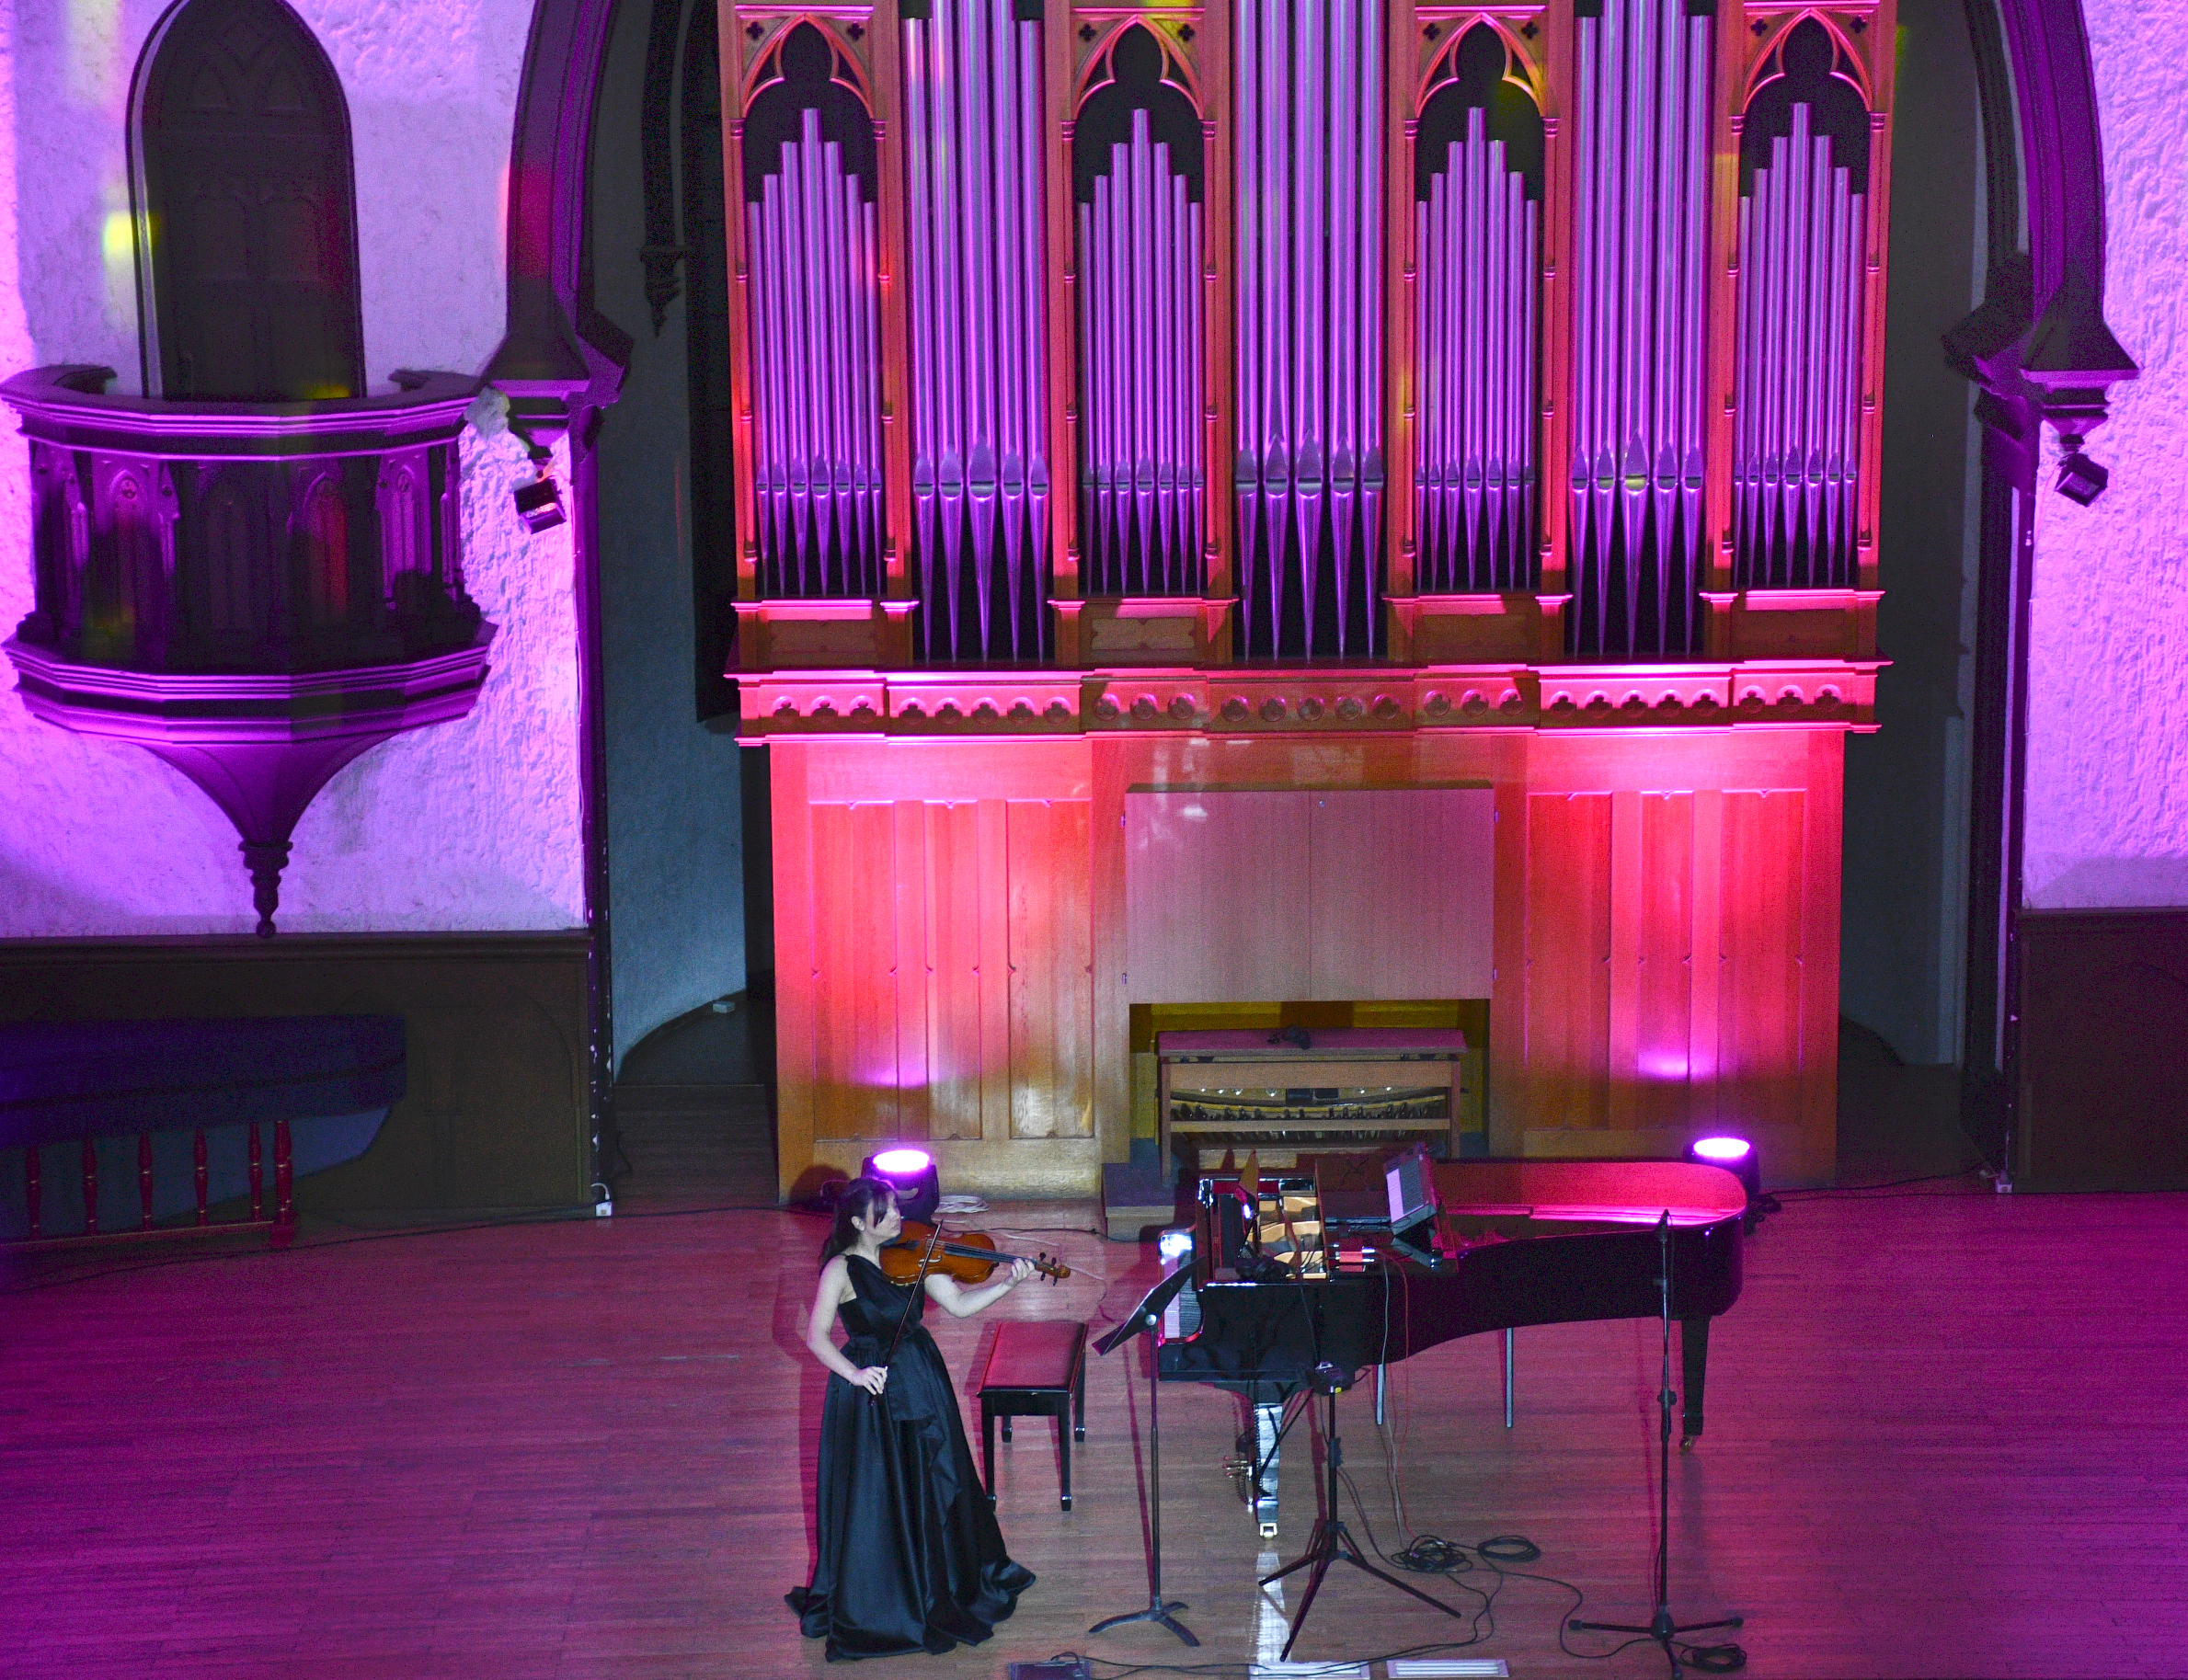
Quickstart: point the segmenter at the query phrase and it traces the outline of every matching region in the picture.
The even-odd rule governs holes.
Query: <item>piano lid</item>
[[[1437,1190],[1447,1212],[1480,1216],[1527,1216],[1538,1220],[1566,1220],[1652,1225],[1667,1210],[1675,1226],[1704,1225],[1745,1214],[1747,1192],[1736,1175],[1721,1168],[1677,1161],[1584,1160],[1500,1159],[1435,1162],[1433,1171]]]

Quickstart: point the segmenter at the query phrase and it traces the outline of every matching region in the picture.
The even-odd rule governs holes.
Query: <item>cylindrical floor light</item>
[[[864,1160],[860,1173],[888,1183],[897,1191],[899,1211],[907,1221],[932,1223],[940,1199],[939,1175],[932,1154],[915,1148],[898,1148],[878,1151]]]
[[[1747,1194],[1747,1225],[1752,1229],[1760,1214],[1764,1198],[1760,1182],[1758,1151],[1751,1140],[1733,1135],[1713,1135],[1694,1140],[1688,1148],[1687,1159],[1693,1162],[1719,1167],[1737,1176]]]

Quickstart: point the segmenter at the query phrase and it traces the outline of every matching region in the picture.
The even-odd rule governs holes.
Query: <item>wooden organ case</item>
[[[964,1188],[1086,1193],[1131,1147],[1129,1011],[1140,1003],[1487,1002],[1487,1143],[1499,1155],[1673,1154],[1702,1128],[1741,1127],[1786,1181],[1823,1179],[1833,1168],[1842,737],[1873,726],[1879,421],[1894,16],[1890,6],[1602,0],[1464,6],[1369,0],[1080,6],[1059,0],[903,0],[799,6],[721,0],[739,589],[735,664],[745,734],[770,751],[776,903],[780,1178],[851,1167],[880,1139],[917,1139]],[[1155,927],[1128,916],[1128,797],[1206,790],[1385,796],[1340,864],[1245,832],[1222,836],[1267,892]],[[1484,876],[1453,869],[1403,796],[1477,789],[1494,805]],[[1362,946],[1323,913],[1295,961],[1238,927],[1312,893],[1356,907]],[[1209,952],[1207,996],[1150,997],[1133,977],[1172,972],[1161,938]],[[1486,960],[1438,966],[1437,942],[1462,924]]]

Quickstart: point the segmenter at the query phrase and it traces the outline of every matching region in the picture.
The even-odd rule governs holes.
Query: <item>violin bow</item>
[[[911,1286],[914,1292],[904,1313],[900,1315],[882,1361],[885,1369],[891,1366],[895,1350],[900,1340],[905,1324],[909,1320],[934,1259],[943,1248],[943,1233],[941,1222],[937,1219],[923,1248],[919,1271]],[[882,1396],[870,1392],[870,1400],[879,1400]]]

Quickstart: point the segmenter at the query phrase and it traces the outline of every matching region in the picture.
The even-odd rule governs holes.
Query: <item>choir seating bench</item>
[[[294,1234],[293,1179],[361,1155],[407,1089],[406,1023],[401,1016],[344,1015],[0,1023],[0,1249],[262,1231],[277,1248]],[[214,1220],[212,1206],[241,1196],[248,1186],[249,1217]],[[261,1159],[260,1127],[272,1130],[271,1163]],[[72,1152],[80,1163],[56,1172]]]
[[[1018,1416],[1048,1416],[1057,1418],[1060,1457],[1060,1503],[1065,1511],[1071,1509],[1071,1442],[1084,1439],[1085,1345],[1087,1328],[1083,1322],[1061,1320],[1005,1320],[1000,1324],[979,1382],[983,1447],[983,1473],[991,1502],[993,1498],[995,1427],[1000,1418],[1005,1442],[1011,1441],[1011,1418]]]

